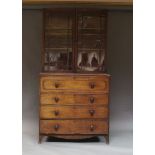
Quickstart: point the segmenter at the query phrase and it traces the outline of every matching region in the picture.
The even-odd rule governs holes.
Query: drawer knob
[[[92,90],[95,86],[95,82],[94,84],[93,82],[89,84],[89,85]]]
[[[95,114],[95,110],[89,110],[90,115],[93,116]]]
[[[94,103],[94,99],[95,101],[94,97],[90,97],[90,103]]]
[[[59,111],[57,110],[55,111],[54,112],[55,116],[58,116],[59,115]]]
[[[58,102],[60,100],[58,99],[60,98],[56,97],[54,98],[55,102]]]
[[[94,125],[90,125],[90,131],[94,131],[95,127]]]
[[[59,125],[57,124],[55,126],[54,124],[54,129],[56,132],[59,128]]]
[[[59,87],[59,83],[55,83],[55,88],[58,88]]]

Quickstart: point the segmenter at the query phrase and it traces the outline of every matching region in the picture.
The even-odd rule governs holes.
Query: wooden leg
[[[38,143],[41,144],[43,136],[41,135],[39,135],[39,139]]]
[[[109,144],[109,134],[104,136],[106,141],[106,144]]]

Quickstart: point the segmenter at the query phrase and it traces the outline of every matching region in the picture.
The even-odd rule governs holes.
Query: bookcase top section
[[[40,5],[51,4],[57,4],[55,5],[59,4],[63,5],[64,4],[75,4],[73,5],[80,4],[95,5],[100,4],[107,5],[122,6],[120,5],[128,6],[132,6],[133,4],[133,0],[22,0],[23,5],[38,5],[36,4]]]

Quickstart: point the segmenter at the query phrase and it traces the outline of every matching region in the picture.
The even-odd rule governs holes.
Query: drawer
[[[40,113],[40,118],[43,119],[61,119],[66,118],[64,119],[81,118],[107,118],[108,116],[108,107],[100,106],[96,107],[92,106],[41,106]]]
[[[65,105],[66,103],[66,105],[69,104],[74,104],[75,101],[74,96],[73,94],[69,94],[55,93],[43,93],[45,94],[40,94],[40,102],[42,105],[47,104],[58,104],[62,105],[61,104]]]
[[[68,105],[92,105],[101,104],[105,105],[108,104],[108,94],[72,94],[56,93],[45,93],[40,95],[40,102],[42,105],[49,104]]]
[[[108,94],[106,93],[104,94],[76,94],[74,97],[76,105],[77,104],[81,104],[94,105],[107,105],[108,103]]]
[[[63,92],[65,90],[67,92],[78,92],[80,91],[95,92],[99,91],[104,92],[108,92],[109,90],[109,78],[107,77],[101,76],[97,77],[99,76],[94,77],[88,76],[81,77],[77,76],[74,77],[74,76],[69,77],[65,76],[48,76],[44,77],[41,77],[41,92]]]
[[[107,134],[108,132],[108,125],[107,121],[103,120],[40,120],[40,133],[43,134]]]

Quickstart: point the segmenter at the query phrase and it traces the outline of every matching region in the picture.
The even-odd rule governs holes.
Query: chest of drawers
[[[54,74],[46,73],[42,73],[40,76],[40,100],[39,135],[39,141],[40,143],[43,136],[53,136],[67,138],[77,138],[89,137],[98,135],[102,135],[105,137],[107,144],[109,141],[109,84],[110,76],[106,74],[89,74],[67,73],[52,73]]]

